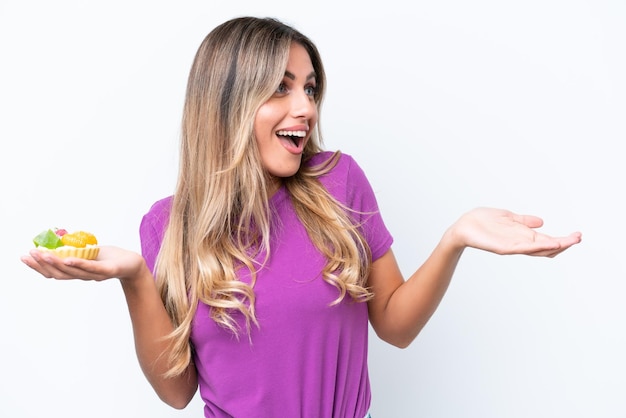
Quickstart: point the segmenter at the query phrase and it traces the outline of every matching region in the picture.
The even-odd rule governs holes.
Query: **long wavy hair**
[[[182,373],[191,361],[192,351],[190,342],[191,324],[199,302],[208,304],[213,320],[237,335],[242,331],[232,313],[242,313],[248,332],[253,323],[256,327],[254,284],[256,271],[264,264],[253,261],[260,253],[269,258],[271,217],[268,189],[271,179],[261,164],[253,128],[256,112],[273,94],[283,79],[291,43],[299,43],[308,51],[316,76],[317,91],[314,99],[319,114],[325,89],[325,74],[319,52],[311,40],[290,26],[271,18],[239,17],[221,24],[208,34],[199,47],[189,74],[182,123],[179,172],[169,221],[156,264],[156,280],[162,299],[175,327],[169,338],[171,344],[169,377]],[[367,301],[373,296],[365,286],[371,259],[370,251],[348,209],[335,200],[317,179],[332,169],[339,157],[338,152],[321,165],[312,166],[305,161],[322,150],[319,120],[304,151],[302,164],[296,175],[282,180],[297,213],[314,244],[328,260],[322,274],[323,279],[338,288],[337,304],[347,295],[357,301]],[[250,285],[237,279],[236,271],[243,266],[253,272]]]

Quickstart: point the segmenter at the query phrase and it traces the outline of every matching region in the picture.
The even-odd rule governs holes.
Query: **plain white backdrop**
[[[111,1],[107,2],[0,0],[0,159],[2,239],[0,255],[3,269],[0,297],[0,416],[8,418],[201,417],[203,407],[197,398],[182,412],[170,408],[157,399],[136,362],[129,318],[119,283],[58,282],[40,277],[18,261],[32,246],[31,238],[47,227],[91,230],[103,243],[139,250],[138,224],[151,203],[173,191],[178,161],[177,141],[187,73],[199,42],[216,24],[239,15],[275,16],[297,27],[317,43],[327,68],[329,89],[321,120],[326,147],[352,154],[365,170],[377,194],[384,218],[395,238],[394,250],[406,275],[412,273],[427,256],[447,227],[471,207],[489,205],[544,217],[544,232],[559,236],[582,230],[583,242],[553,260],[466,251],[443,303],[416,341],[406,351],[393,348],[370,336],[370,363],[374,418],[483,418],[626,417],[626,270],[624,266],[626,98],[626,4],[620,0],[440,1],[325,2],[255,1]]]

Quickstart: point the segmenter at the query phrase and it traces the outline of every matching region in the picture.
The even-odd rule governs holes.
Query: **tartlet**
[[[36,248],[40,250],[53,252],[57,256],[61,258],[73,257],[87,259],[94,259],[98,256],[99,250],[98,242],[94,234],[84,231],[80,231],[69,233],[65,229],[56,228],[44,230],[33,239]]]

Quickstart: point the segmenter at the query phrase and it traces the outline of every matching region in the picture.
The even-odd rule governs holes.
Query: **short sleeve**
[[[372,253],[372,261],[376,260],[387,252],[393,243],[393,239],[385,224],[374,192],[362,168],[351,158],[349,158],[350,162],[347,183],[348,201],[351,208],[355,210],[355,216],[362,225],[361,230],[369,245]]]
[[[365,238],[370,248],[373,261],[379,258],[389,250],[393,242],[393,238],[386,226],[380,212],[376,196],[363,170],[351,156],[346,154],[341,154],[339,161],[330,173],[321,178],[322,182],[333,196],[342,203],[346,205],[353,211],[352,217],[361,227],[361,232]]]
[[[149,211],[143,217],[139,229],[141,248],[142,254],[150,270],[154,275],[154,267],[161,245],[164,233],[169,219],[171,204],[171,197],[163,199],[153,204]]]

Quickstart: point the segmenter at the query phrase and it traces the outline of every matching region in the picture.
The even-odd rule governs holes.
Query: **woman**
[[[523,254],[552,257],[581,241],[579,232],[566,237],[551,237],[535,231],[542,219],[484,207],[466,213],[446,231],[431,256],[405,281],[391,250],[392,238],[379,212],[373,191],[358,164],[349,155],[322,151],[318,117],[324,93],[326,75],[316,46],[300,32],[276,20],[244,17],[232,19],[215,28],[200,45],[190,72],[183,116],[179,177],[174,195],[154,203],[140,224],[142,255],[115,247],[103,247],[97,260],[58,259],[51,254],[34,250],[22,261],[48,278],[98,280],[119,278],[129,306],[138,358],[145,375],[162,400],[176,408],[185,408],[199,387],[207,417],[367,417],[371,398],[367,366],[368,321],[381,339],[399,347],[408,347],[429,319],[443,297],[464,248],[471,247],[502,254]]]

